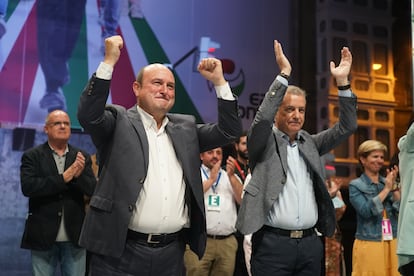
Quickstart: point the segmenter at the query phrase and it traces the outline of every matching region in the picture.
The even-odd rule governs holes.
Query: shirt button
[[[128,210],[131,212],[132,212],[134,208],[132,204],[128,206]]]

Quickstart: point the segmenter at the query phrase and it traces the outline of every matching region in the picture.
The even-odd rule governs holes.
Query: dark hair
[[[237,138],[235,141],[235,143],[240,143],[240,138],[243,137],[247,136],[247,130],[243,130],[241,135],[238,137]]]

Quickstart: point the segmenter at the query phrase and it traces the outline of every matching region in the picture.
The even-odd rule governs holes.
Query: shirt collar
[[[278,127],[273,126],[274,129],[277,135],[278,135],[285,140],[290,144],[290,137],[285,133],[278,129],[276,128]],[[294,144],[295,143],[297,143],[299,141],[303,141],[304,139],[303,135],[302,134],[302,130],[301,130],[297,133]]]
[[[65,151],[64,151],[62,156],[66,155],[67,152],[68,154],[69,148],[68,150],[68,145],[66,145]],[[53,153],[58,154],[50,144],[49,142],[48,144],[50,148],[53,152]]]
[[[202,169],[207,173],[211,172],[210,171],[210,169],[206,166],[203,164],[201,164]]]
[[[163,132],[165,128],[165,127],[169,121],[168,117],[166,115],[164,118],[161,126],[159,130],[158,131],[157,124],[157,123],[151,114],[148,113],[137,105],[137,110],[141,117],[141,119],[144,125],[145,129],[153,129],[157,132]]]
[[[384,177],[380,175],[379,177],[379,181],[378,182],[380,183],[375,183],[364,173],[362,173],[361,177],[362,177],[365,183],[374,184],[381,184],[385,185],[385,179]]]

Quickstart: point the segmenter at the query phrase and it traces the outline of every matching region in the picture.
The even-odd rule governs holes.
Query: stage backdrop
[[[223,60],[225,74],[235,94],[239,95],[240,109],[245,129],[250,125],[255,111],[272,80],[278,72],[273,51],[273,40],[278,39],[283,43],[288,54],[290,1],[276,0],[259,0],[255,1],[239,0],[105,0],[107,6],[119,4],[112,10],[120,12],[112,17],[119,18],[115,31],[123,37],[125,44],[120,60],[115,69],[109,102],[129,107],[136,103],[131,87],[138,69],[149,63],[159,62],[170,65],[176,74],[176,103],[173,112],[194,114],[200,122],[213,122],[217,117],[215,92],[195,69],[200,58],[211,55]],[[74,128],[80,128],[76,115],[77,103],[82,90],[102,59],[102,31],[105,24],[104,9],[100,0],[9,0],[5,18],[5,31],[0,41],[0,121],[3,126],[8,124],[29,127],[42,127],[48,108],[39,104],[46,91],[46,78],[49,86],[58,86],[57,91],[62,91]],[[67,68],[68,72],[62,84],[54,83],[54,77],[58,79]],[[130,12],[132,5],[139,5],[139,12],[132,17]],[[63,60],[64,66],[55,65]],[[62,16],[58,13],[62,10],[66,11]]]

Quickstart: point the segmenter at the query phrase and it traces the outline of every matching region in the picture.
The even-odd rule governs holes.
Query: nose
[[[166,87],[167,86],[163,85],[159,87],[159,89],[158,93],[162,94],[163,96],[166,92]]]
[[[162,87],[162,91],[161,92],[165,94],[169,90],[169,86],[167,82],[163,84]]]
[[[300,113],[299,109],[297,108],[296,107],[293,113],[294,117],[297,118],[299,117]]]

